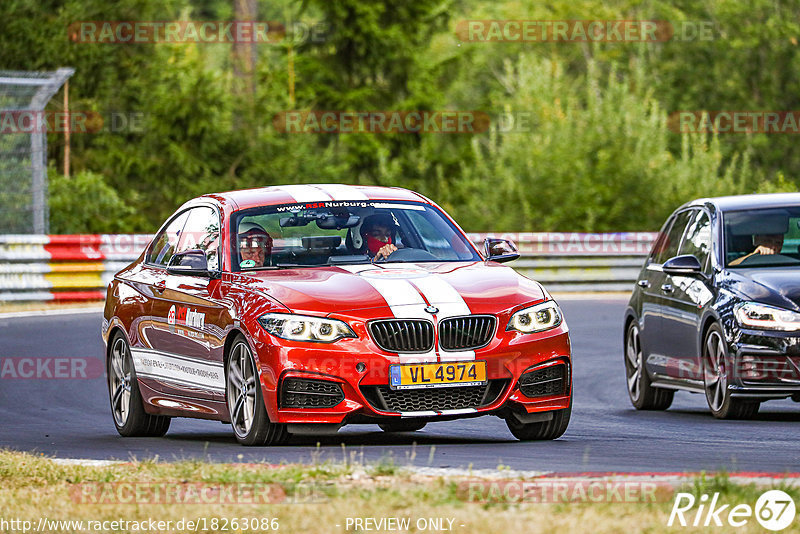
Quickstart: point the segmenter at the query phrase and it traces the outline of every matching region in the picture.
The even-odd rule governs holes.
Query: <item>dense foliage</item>
[[[77,70],[69,84],[72,110],[145,114],[141,127],[72,135],[72,177],[61,177],[64,136],[49,134],[52,232],[150,232],[183,201],[201,193],[285,183],[332,182],[391,185],[413,188],[440,202],[468,230],[575,230],[594,231],[654,229],[676,205],[699,196],[796,189],[800,168],[800,146],[793,135],[743,134],[679,134],[668,128],[668,116],[678,110],[793,110],[800,96],[800,3],[764,0],[705,2],[559,0],[554,2],[465,0],[258,0],[258,19],[283,21],[291,31],[281,43],[259,45],[252,95],[237,85],[230,44],[185,43],[99,44],[70,42],[67,27],[76,21],[169,20],[232,20],[234,0],[5,0],[0,3],[0,69],[46,70],[69,65]],[[678,29],[700,20],[714,27],[708,39],[676,37],[661,43],[546,43],[462,42],[455,30],[460,21],[480,19],[593,20],[666,20]],[[282,134],[273,123],[275,113],[290,110],[478,110],[492,117],[491,127],[483,133]],[[296,30],[324,24],[327,30],[314,36]],[[47,109],[61,110],[60,94]]]

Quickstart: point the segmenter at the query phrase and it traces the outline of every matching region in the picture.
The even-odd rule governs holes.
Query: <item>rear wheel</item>
[[[379,426],[384,432],[412,432],[420,430],[426,426],[426,421],[418,421],[411,419],[402,420],[402,418],[401,420],[384,423],[380,423]]]
[[[119,434],[126,437],[157,437],[165,435],[170,425],[170,418],[166,416],[153,415],[146,413],[136,377],[135,371],[127,339],[121,333],[117,333],[112,339],[111,346],[107,360],[107,372],[110,403],[115,426]]]
[[[506,419],[507,426],[512,434],[518,439],[522,441],[547,440],[553,440],[558,438],[563,435],[567,428],[570,420],[572,403],[571,398],[569,408],[554,411],[552,419],[546,421],[531,423],[521,423],[512,415]]]
[[[653,387],[644,364],[639,327],[634,319],[629,325],[626,333],[625,358],[627,390],[632,404],[637,410],[666,410],[672,403],[675,391]]]
[[[703,346],[703,373],[706,398],[710,409],[714,417],[722,419],[745,419],[752,418],[759,410],[760,402],[746,399],[733,398],[729,389],[728,356],[723,334],[719,325],[713,324],[707,332]]]
[[[285,424],[273,423],[269,420],[261,391],[260,382],[252,352],[243,336],[238,336],[233,343],[226,364],[226,398],[232,425],[236,438],[241,444],[250,446],[257,445],[276,445],[286,442],[289,436]]]

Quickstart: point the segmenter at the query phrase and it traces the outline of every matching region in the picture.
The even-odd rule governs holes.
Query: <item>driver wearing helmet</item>
[[[394,228],[395,226],[391,217],[384,214],[375,214],[365,218],[361,226],[361,234],[366,244],[368,254],[376,260],[388,258],[392,253],[398,250],[396,243]]]
[[[245,268],[253,268],[264,267],[267,257],[271,255],[273,245],[273,241],[270,235],[260,225],[250,222],[244,222],[239,225],[238,238],[238,242],[240,257],[240,267]]]

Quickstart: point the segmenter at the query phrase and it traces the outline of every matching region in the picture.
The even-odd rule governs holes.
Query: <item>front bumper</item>
[[[263,332],[253,340],[255,352],[258,356],[262,389],[268,414],[273,422],[295,424],[329,424],[374,423],[401,417],[414,417],[435,420],[445,420],[492,414],[506,417],[513,412],[524,414],[569,408],[572,391],[570,340],[566,323],[553,330],[532,334],[498,331],[488,345],[475,351],[475,359],[486,361],[488,385],[484,386],[460,386],[396,391],[389,388],[389,365],[413,361],[413,355],[399,355],[383,351],[372,342],[365,332],[357,331],[359,339],[344,339],[332,344],[291,342],[274,338]],[[303,388],[324,392],[332,405],[320,407],[296,407],[296,401]],[[439,360],[448,361],[448,352],[439,352]],[[294,407],[286,407],[287,394],[294,395],[289,397]],[[520,384],[521,375],[526,375],[526,381]],[[325,405],[325,395],[317,397]],[[559,388],[558,375],[562,381]]]
[[[750,330],[743,329],[738,334],[735,340],[729,347],[732,358],[729,375],[730,381],[729,387],[733,396],[742,397],[780,398],[800,393],[800,336],[795,332],[781,332]]]

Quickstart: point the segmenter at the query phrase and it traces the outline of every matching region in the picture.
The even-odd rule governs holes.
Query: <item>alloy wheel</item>
[[[232,350],[228,365],[226,396],[232,425],[237,435],[243,437],[248,435],[255,419],[256,397],[256,372],[250,351],[246,343],[240,341]]]
[[[706,340],[705,347],[704,370],[704,377],[706,394],[710,408],[715,412],[720,411],[725,401],[728,382],[724,342],[718,331],[714,330],[709,333]]]
[[[113,415],[116,423],[121,427],[125,425],[128,419],[130,409],[132,370],[131,363],[125,340],[121,337],[116,339],[112,348],[110,356],[110,370],[108,378],[111,395],[111,403]]]
[[[632,401],[635,402],[639,399],[641,392],[641,383],[643,368],[641,345],[638,326],[632,324],[629,329],[626,344],[626,370],[628,391]]]

